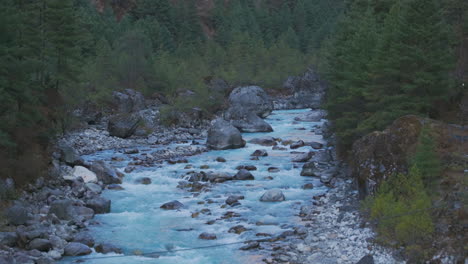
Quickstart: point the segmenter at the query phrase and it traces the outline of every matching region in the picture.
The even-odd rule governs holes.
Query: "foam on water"
[[[325,192],[326,188],[316,178],[300,177],[301,164],[295,167],[289,150],[283,151],[248,143],[245,148],[232,150],[212,151],[188,158],[193,167],[189,170],[183,169],[187,164],[164,165],[160,168],[146,168],[137,172],[127,174],[122,185],[126,189],[122,191],[104,191],[103,196],[112,200],[112,213],[103,215],[97,215],[96,219],[100,224],[89,227],[97,242],[106,242],[111,243],[123,249],[125,257],[97,259],[106,255],[96,253],[80,258],[66,258],[60,263],[73,263],[76,259],[81,259],[88,263],[106,264],[167,263],[218,264],[253,263],[254,259],[249,253],[237,250],[242,244],[191,251],[175,252],[163,254],[157,259],[143,256],[132,256],[136,252],[145,252],[163,251],[169,248],[180,249],[241,241],[259,238],[254,235],[260,233],[279,234],[293,227],[298,221],[297,214],[301,206],[309,203],[312,196]],[[255,181],[231,181],[212,185],[209,192],[205,192],[195,197],[192,193],[177,188],[178,183],[186,172],[192,170],[198,170],[202,164],[210,167],[207,171],[226,172],[234,174],[238,165],[255,165],[258,170],[250,172],[255,176]],[[266,120],[272,125],[275,132],[243,134],[245,141],[258,137],[272,136],[287,140],[295,140],[314,141],[324,143],[322,136],[314,134],[311,129],[323,122],[295,122],[294,117],[311,110],[274,111]],[[129,156],[115,150],[108,150],[84,157],[88,160],[102,159],[110,162],[115,166],[123,167],[130,160]],[[287,201],[276,203],[263,203],[258,200],[266,190],[280,188],[286,196]],[[226,198],[233,194],[245,195],[245,199],[240,201],[240,206],[221,208]],[[160,210],[162,204],[176,199],[185,205],[183,209],[175,211]],[[250,154],[257,149],[266,149],[270,155],[257,161],[250,160]],[[210,220],[219,219],[227,211],[237,212],[242,216],[224,220],[218,220],[212,225],[204,224]],[[240,224],[244,225],[248,230],[240,235],[228,233],[229,228]],[[215,233],[218,240],[208,241],[197,239],[201,232]],[[151,185],[134,184],[135,180],[141,177],[149,177],[152,181]],[[205,208],[210,209],[211,215],[200,214],[197,218],[192,218],[190,214]],[[315,187],[311,190],[304,190],[300,187],[306,183],[313,183]],[[268,167],[279,167],[280,172],[274,173],[268,172]],[[113,162],[110,157],[125,157],[125,161]],[[309,147],[302,147],[296,151],[316,151]],[[228,162],[215,162],[216,157],[224,157]],[[197,203],[211,198],[215,203]],[[265,179],[270,175],[274,180]],[[149,149],[141,146],[140,150]],[[85,260],[91,257],[96,259]]]

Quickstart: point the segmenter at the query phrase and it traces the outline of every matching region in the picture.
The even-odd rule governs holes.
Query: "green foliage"
[[[331,84],[327,106],[331,118],[335,121],[337,133],[342,145],[349,146],[355,139],[376,129],[382,129],[395,119],[406,114],[419,114],[431,117],[437,117],[436,103],[447,100],[455,94],[449,75],[454,65],[454,58],[451,49],[449,29],[445,21],[440,4],[434,0],[408,0],[399,1],[353,1],[347,14],[339,24],[339,28],[329,47],[326,72]]]
[[[370,217],[378,222],[377,227],[380,236],[386,242],[391,242],[395,240],[401,245],[416,245],[420,243],[424,243],[430,237],[434,230],[434,226],[430,214],[431,201],[425,190],[420,171],[416,166],[413,166],[407,175],[403,174],[394,175],[381,184],[377,193],[367,204],[370,205]]]
[[[434,190],[434,187],[441,175],[441,162],[437,156],[434,141],[430,133],[430,129],[424,126],[419,137],[419,141],[416,152],[412,158],[411,164],[420,168],[420,172],[425,185],[428,190]]]

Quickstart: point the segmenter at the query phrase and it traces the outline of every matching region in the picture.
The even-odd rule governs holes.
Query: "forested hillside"
[[[45,168],[46,150],[49,138],[68,129],[73,122],[71,111],[85,103],[101,107],[105,106],[113,91],[129,88],[138,90],[149,96],[155,93],[167,95],[175,108],[187,108],[198,106],[208,111],[218,102],[206,100],[208,93],[204,80],[215,77],[224,79],[232,84],[256,83],[270,89],[280,88],[287,76],[301,73],[310,65],[316,50],[335,27],[336,19],[342,10],[341,1],[264,1],[215,1],[213,7],[206,9],[202,24],[199,9],[195,7],[196,1],[141,0],[135,1],[122,1],[112,9],[98,1],[58,0],[24,1],[3,0],[0,18],[1,45],[0,52],[1,67],[0,86],[0,137],[1,159],[7,169],[1,172],[5,175],[21,174],[24,179],[35,176]],[[194,91],[197,95],[188,102],[177,98],[177,93],[186,89]],[[211,35],[202,30],[202,25],[209,23]],[[26,169],[21,165],[25,162],[33,164]]]
[[[376,1],[358,0],[348,2],[345,15],[339,22],[337,32],[331,37],[330,46],[326,48],[326,65],[323,70],[327,75],[327,79],[331,83],[328,95],[328,108],[331,119],[335,121],[335,127],[341,144],[347,148],[357,139],[372,131],[383,129],[398,117],[409,114],[415,114],[438,119],[448,108],[456,106],[466,89],[463,83],[465,62],[464,53],[468,25],[466,1],[449,0],[445,1],[422,0],[406,1]],[[450,122],[460,123],[460,116],[457,121],[454,117]]]

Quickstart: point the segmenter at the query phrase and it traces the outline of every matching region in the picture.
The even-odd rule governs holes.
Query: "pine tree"
[[[440,177],[441,171],[441,163],[436,153],[436,148],[432,137],[430,131],[429,127],[424,127],[421,131],[419,136],[419,140],[416,152],[412,158],[411,163],[419,168],[423,180],[427,190],[433,190],[438,178]]]
[[[340,143],[344,146],[348,146],[358,137],[366,133],[358,129],[360,123],[369,115],[367,107],[366,92],[365,87],[367,87],[369,79],[369,62],[373,56],[373,53],[377,39],[377,27],[373,11],[371,7],[366,7],[363,11],[361,6],[354,6],[352,10],[353,14],[348,17],[340,24],[341,28],[338,36],[335,40],[334,47],[330,54],[330,68],[331,72],[328,75],[331,85],[329,89],[329,99],[326,105],[331,118],[335,122],[335,126]]]
[[[416,113],[434,117],[436,115],[434,103],[440,100],[446,100],[450,94],[451,85],[449,77],[449,72],[452,67],[453,58],[449,47],[450,43],[446,25],[443,19],[439,5],[435,1],[411,0],[404,6],[401,1],[396,3],[386,20],[376,56],[372,64],[372,84],[368,90],[367,96],[373,103],[371,108],[375,115],[367,120],[363,127],[374,129],[380,129],[387,125],[397,117],[405,114]]]

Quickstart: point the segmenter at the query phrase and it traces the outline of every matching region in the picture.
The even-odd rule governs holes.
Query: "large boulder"
[[[67,199],[57,200],[52,203],[49,212],[55,214],[59,219],[66,220],[72,220],[91,219],[94,215],[93,209],[86,207],[75,205],[74,201]]]
[[[273,110],[273,106],[272,102],[270,98],[267,94],[261,87],[255,86],[246,86],[244,87],[238,87],[232,91],[229,97],[229,102],[231,106],[241,106],[239,107],[254,113],[260,117],[263,118],[267,117]]]
[[[246,169],[242,169],[237,172],[237,174],[232,178],[235,180],[253,180],[255,179],[253,175],[247,170]]]
[[[283,201],[286,199],[282,191],[278,189],[272,189],[274,190],[269,190],[262,195],[260,199],[260,201],[265,202],[278,202]]]
[[[277,144],[275,138],[271,137],[265,137],[261,138],[255,138],[247,142],[254,144],[256,144],[264,146],[276,146]]]
[[[85,183],[91,182],[96,183],[98,180],[97,175],[93,172],[86,168],[82,166],[76,166],[73,168],[72,175],[75,178],[81,177]]]
[[[138,114],[121,113],[123,114],[118,114],[113,116],[109,119],[108,126],[108,133],[112,136],[123,138],[128,138],[134,134],[141,120],[141,116]]]
[[[102,197],[99,197],[88,200],[86,203],[86,206],[94,210],[95,214],[102,214],[109,213],[111,208],[111,201]]]
[[[92,252],[90,248],[86,245],[81,243],[75,242],[71,242],[67,244],[67,245],[64,249],[64,255],[67,256],[81,256],[90,254]]]
[[[35,249],[35,250],[44,251],[49,251],[53,246],[51,242],[49,240],[40,238],[34,238],[29,244],[28,248],[32,250]]]
[[[245,146],[246,142],[242,138],[240,131],[228,122],[222,119],[217,119],[212,123],[211,127],[208,132],[207,145],[209,148],[218,150],[231,149],[241,148]]]
[[[254,133],[257,132],[272,132],[273,130],[270,124],[269,124],[257,115],[257,113],[246,108],[240,105],[233,105],[225,112],[224,117],[225,119],[230,121],[233,126],[237,128],[242,132]]]
[[[122,180],[119,175],[118,171],[113,167],[103,161],[96,161],[91,164],[90,169],[92,171],[96,174],[98,180],[103,182],[105,184],[121,184]]]
[[[63,144],[58,147],[60,151],[60,160],[71,166],[79,165],[83,165],[84,161],[76,150],[72,147],[66,144]]]
[[[145,108],[145,99],[143,95],[139,92],[131,89],[124,89],[126,90],[120,92],[114,91],[112,94],[114,107],[115,106],[119,112],[124,113],[128,113],[132,112],[139,111]]]
[[[412,115],[407,115],[396,120],[390,126],[383,131],[376,131],[369,134],[356,141],[352,146],[350,167],[353,175],[357,180],[360,197],[363,198],[369,194],[373,194],[378,187],[380,183],[387,179],[396,173],[403,173],[407,172],[409,166],[408,161],[414,152],[418,143],[420,133],[424,126],[428,127],[436,147],[435,151],[442,162],[447,161],[451,163],[459,162],[461,166],[465,161],[461,155],[455,154],[462,152],[467,153],[468,149],[468,144],[463,144],[468,137],[466,129],[454,125],[450,125],[437,121]]]

